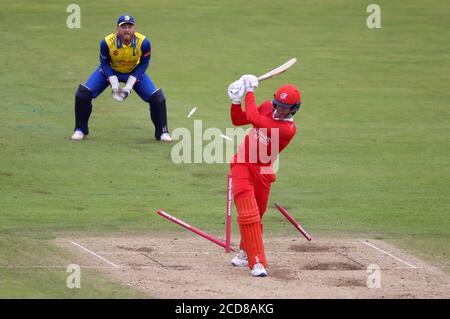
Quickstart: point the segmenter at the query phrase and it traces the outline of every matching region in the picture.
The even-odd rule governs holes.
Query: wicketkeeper
[[[122,15],[117,20],[116,32],[105,37],[100,44],[100,65],[89,77],[85,84],[80,84],[75,96],[75,128],[71,140],[83,140],[89,133],[88,123],[92,110],[92,100],[98,96],[110,85],[112,92],[112,98],[118,102],[122,102],[130,95],[133,89],[142,99],[149,104],[150,117],[155,127],[155,138],[161,141],[168,142],[172,141],[168,130],[167,121],[166,98],[161,88],[157,89],[149,76],[145,73],[150,63],[151,53],[151,40],[136,31],[134,16]],[[122,89],[119,85],[120,81],[126,84]]]
[[[258,81],[255,75],[245,75],[228,86],[228,94],[231,100],[231,119],[233,124],[237,126],[251,124],[252,128],[245,138],[231,162],[232,188],[237,212],[241,238],[240,245],[240,251],[232,260],[232,265],[239,267],[249,267],[253,276],[263,277],[268,275],[266,270],[267,264],[263,241],[263,226],[262,219],[267,207],[271,184],[277,179],[273,169],[273,165],[279,153],[285,149],[296,133],[296,126],[292,116],[299,110],[301,103],[301,93],[293,84],[282,85],[276,92],[273,99],[265,101],[257,108],[255,101],[254,89],[258,87]],[[241,99],[245,93],[245,112],[241,106]]]

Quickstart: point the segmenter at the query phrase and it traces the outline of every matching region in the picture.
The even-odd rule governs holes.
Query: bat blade
[[[261,81],[265,80],[278,75],[282,74],[295,64],[297,60],[296,58],[292,58],[292,59],[272,70],[258,77],[258,80]]]

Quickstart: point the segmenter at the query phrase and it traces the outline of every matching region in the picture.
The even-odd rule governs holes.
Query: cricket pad
[[[261,263],[266,267],[267,265],[262,235],[259,211],[256,199],[251,197],[239,197],[234,200],[235,202],[238,214],[238,220],[241,236],[241,247],[244,248],[247,253],[249,265],[249,268],[252,269],[255,263]]]

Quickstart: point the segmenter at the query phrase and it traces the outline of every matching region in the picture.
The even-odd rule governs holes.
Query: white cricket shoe
[[[71,139],[72,140],[83,140],[85,137],[84,133],[80,130],[75,130],[75,131],[72,136]]]
[[[238,254],[234,256],[232,260],[231,259],[231,264],[236,267],[244,267],[248,266],[248,260],[246,252],[244,250],[240,250]]]
[[[267,272],[264,266],[260,263],[256,263],[253,267],[251,271],[251,275],[257,277],[265,277],[267,276]]]
[[[172,139],[170,135],[168,134],[170,133],[163,133],[160,138],[160,141],[165,142],[172,142]]]

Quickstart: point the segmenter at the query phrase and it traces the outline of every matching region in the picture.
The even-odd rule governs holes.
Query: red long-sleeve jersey
[[[242,109],[240,104],[232,104],[230,112],[233,125],[238,126],[252,124],[253,126],[250,132],[246,135],[244,140],[238,148],[237,152],[230,163],[248,163],[260,166],[270,166],[276,161],[277,157],[290,142],[296,133],[296,125],[292,118],[284,120],[277,120],[273,119],[272,101],[268,100],[263,103],[258,107],[256,106],[254,92],[248,92],[245,97],[245,113]]]

